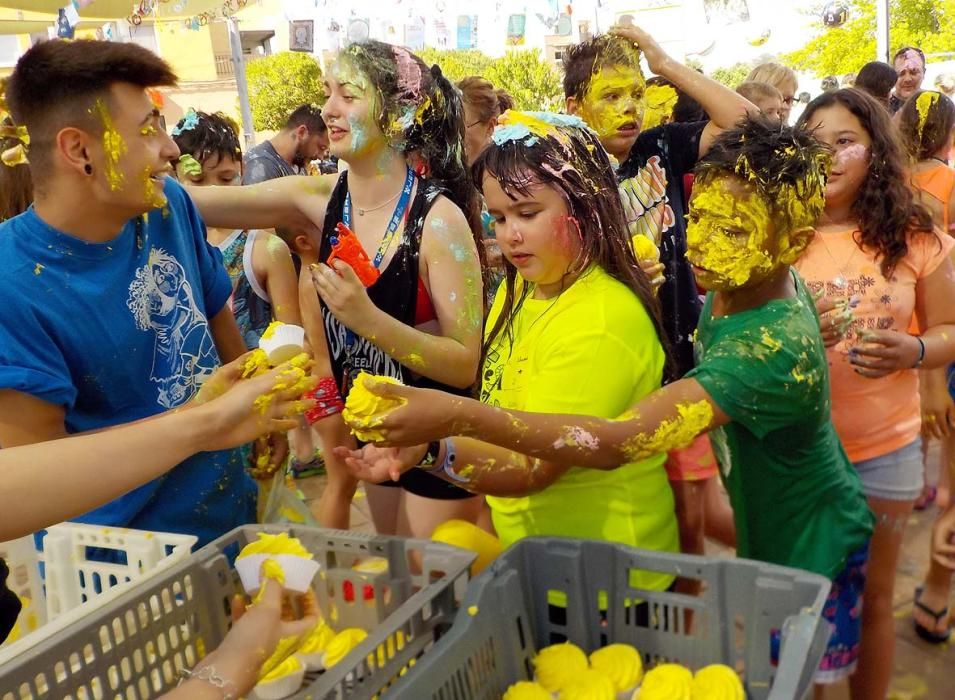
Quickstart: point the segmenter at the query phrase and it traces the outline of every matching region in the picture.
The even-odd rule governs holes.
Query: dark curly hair
[[[955,104],[943,93],[932,91],[918,91],[907,100],[898,113],[899,127],[903,143],[913,161],[928,160],[951,145],[953,128],[955,128]]]
[[[483,271],[487,269],[483,238],[479,197],[465,161],[464,146],[464,112],[460,92],[442,73],[437,65],[428,68],[421,58],[405,48],[373,40],[348,45],[342,53],[368,80],[377,94],[377,123],[392,147],[403,153],[417,155],[426,166],[427,177],[445,190],[449,199],[463,211],[474,236]]]
[[[743,179],[755,187],[757,195],[769,204],[776,221],[790,231],[813,226],[824,211],[826,183],[831,162],[831,152],[802,126],[790,127],[763,115],[746,117],[734,128],[723,132],[714,142],[705,156],[696,166],[695,173],[697,183],[705,183],[716,177],[730,175]]]
[[[576,223],[582,249],[567,274],[577,274],[592,264],[598,265],[608,274],[628,287],[642,303],[651,319],[658,339],[666,351],[669,345],[662,325],[660,308],[646,276],[638,264],[632,246],[612,166],[596,134],[576,117],[544,113],[517,113],[510,111],[504,114],[505,125],[509,117],[526,118],[554,126],[526,138],[492,141],[472,166],[476,182],[482,186],[485,176],[494,177],[508,196],[528,195],[531,187],[542,184],[560,191],[567,204],[569,217]],[[513,340],[513,321],[530,291],[529,284],[516,291],[517,269],[505,259],[505,298],[501,312],[484,342],[483,358],[502,332]],[[675,376],[668,352],[665,380]]]
[[[209,158],[215,157],[217,162],[228,156],[242,163],[242,152],[235,122],[221,112],[212,113],[198,112],[190,109],[172,131],[174,141],[179,148],[181,155],[190,155],[203,166]]]
[[[886,109],[867,93],[853,87],[821,94],[807,106],[799,121],[799,126],[806,127],[818,110],[840,104],[856,117],[871,139],[868,173],[850,209],[862,233],[857,238],[857,245],[876,251],[884,278],[890,279],[896,266],[908,253],[907,236],[915,234],[933,234],[932,218],[928,209],[916,201],[908,185],[909,179],[905,169],[906,158],[895,128]]]

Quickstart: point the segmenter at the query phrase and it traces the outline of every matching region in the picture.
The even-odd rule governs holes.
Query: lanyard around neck
[[[399,226],[406,217],[407,209],[414,183],[415,175],[413,170],[408,166],[404,186],[385,234],[379,246],[373,261],[374,267],[379,268],[385,254],[390,246]],[[342,215],[342,222],[346,227],[351,228],[351,202],[350,193],[346,193]]]

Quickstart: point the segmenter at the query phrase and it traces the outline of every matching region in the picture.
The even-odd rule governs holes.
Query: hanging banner
[[[511,14],[508,19],[506,44],[509,46],[523,46],[525,43],[526,19],[526,15],[522,14]]]
[[[475,15],[460,15],[457,19],[457,49],[472,49],[477,47],[477,23],[478,17]]]
[[[404,26],[404,46],[413,51],[417,51],[423,49],[425,45],[425,25],[421,18],[420,18]]]

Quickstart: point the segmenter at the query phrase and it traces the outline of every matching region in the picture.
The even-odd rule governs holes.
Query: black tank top
[[[433,204],[444,191],[435,183],[419,178],[400,240],[393,256],[377,281],[366,291],[375,306],[406,325],[414,326],[418,292],[420,244],[425,220]],[[409,386],[432,388],[458,395],[469,395],[470,389],[461,390],[414,374],[413,369],[404,365],[364,338],[352,333],[321,302],[321,308],[333,373],[344,397],[359,372],[392,377]],[[410,492],[421,496],[446,500],[469,498],[472,494],[418,469],[412,469],[404,474],[398,484],[387,482],[383,485],[400,485]],[[330,238],[335,234],[335,227],[342,219],[345,196],[347,191],[347,171],[341,175],[328,203],[319,254],[319,260],[327,260],[331,252]]]

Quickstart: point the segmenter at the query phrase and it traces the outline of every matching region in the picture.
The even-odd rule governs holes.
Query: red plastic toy
[[[380,271],[374,266],[354,233],[343,223],[336,224],[337,236],[331,237],[332,251],[327,261],[328,266],[332,266],[333,261],[337,259],[349,264],[366,288],[374,284],[380,278]]]

